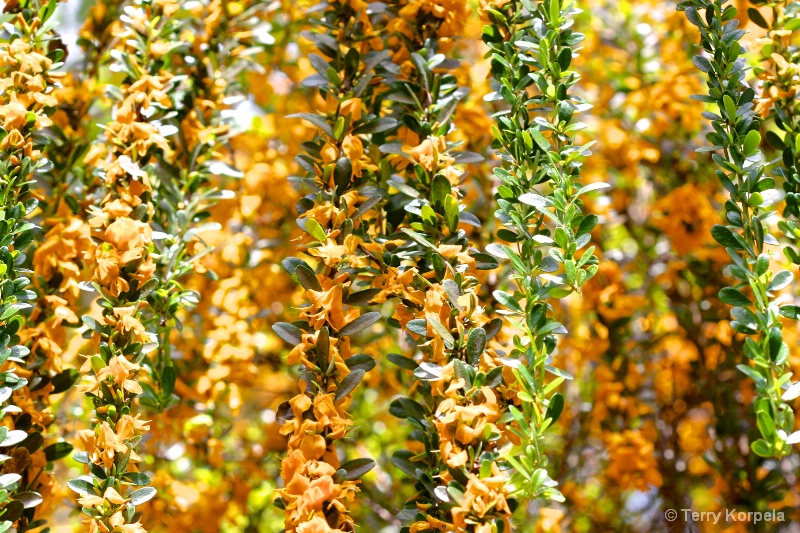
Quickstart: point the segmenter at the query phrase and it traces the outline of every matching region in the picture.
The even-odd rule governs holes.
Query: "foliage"
[[[695,56],[694,64],[709,75],[709,97],[698,97],[718,105],[719,115],[710,114],[715,132],[707,134],[713,150],[724,150],[724,155],[714,154],[713,159],[722,169],[716,173],[721,183],[731,193],[731,201],[725,203],[727,226],[714,225],[711,235],[724,247],[735,263],[728,269],[739,282],[719,292],[721,301],[733,306],[731,328],[738,333],[755,336],[757,340],[745,338],[744,353],[756,366],[738,365],[738,369],[755,380],[759,398],[754,406],[761,438],[751,443],[752,452],[765,457],[786,455],[792,450],[788,445],[797,440],[800,436],[788,437],[794,427],[794,414],[790,406],[782,401],[782,389],[791,387],[791,374],[786,371],[790,347],[783,340],[779,315],[795,319],[794,305],[782,307],[774,302],[775,294],[792,282],[793,274],[786,269],[772,274],[764,246],[780,244],[763,226],[768,213],[763,210],[777,197],[774,179],[765,177],[759,149],[761,138],[752,108],[755,91],[742,83],[746,71],[744,58],[740,59],[742,30],[737,29],[736,9],[718,2],[713,4],[682,4],[690,21],[700,27],[703,48],[714,58],[710,61],[703,56]],[[752,297],[745,295],[740,289],[750,289]],[[699,8],[704,10],[705,22],[700,17]]]
[[[0,531],[345,533],[689,531],[792,531],[800,517],[797,322],[798,208],[798,2],[689,0],[389,0],[385,2],[221,0],[15,1],[5,2],[0,31],[0,167]],[[729,519],[729,509],[760,514],[766,521]],[[723,525],[683,510],[720,514]]]
[[[549,300],[565,297],[581,288],[598,270],[593,246],[576,256],[590,241],[598,217],[583,214],[580,195],[605,187],[600,181],[584,186],[579,183],[580,157],[587,155],[590,144],[575,147],[574,136],[585,124],[571,123],[574,113],[591,107],[567,92],[580,80],[578,74],[569,70],[575,48],[584,36],[571,30],[576,8],[561,5],[559,0],[552,0],[536,5],[528,2],[486,10],[486,15],[493,24],[484,28],[483,39],[491,47],[492,71],[498,85],[491,97],[502,99],[509,107],[508,112],[497,113],[498,127],[492,131],[504,165],[493,170],[501,183],[495,196],[499,209],[495,214],[502,227],[497,233],[498,239],[511,245],[492,244],[494,255],[510,260],[517,289],[514,294],[496,290],[494,297],[508,309],[509,320],[528,338],[515,337],[513,354],[520,353],[527,363],[512,370],[523,389],[521,410],[511,409],[519,425],[520,444],[510,452],[508,459],[517,470],[515,485],[525,495],[563,500],[544,468],[544,431],[557,421],[564,407],[564,395],[554,391],[570,374],[551,365],[557,341],[555,335],[566,333],[566,328],[552,317],[553,308]],[[536,186],[551,188],[543,195]],[[555,376],[554,381],[546,382],[547,373]],[[535,88],[535,96],[528,94],[531,87]]]

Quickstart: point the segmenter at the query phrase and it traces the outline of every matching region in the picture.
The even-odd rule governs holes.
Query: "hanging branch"
[[[77,370],[64,364],[63,358],[70,331],[81,323],[77,313],[81,305],[80,283],[85,279],[86,267],[84,257],[93,250],[89,227],[85,220],[86,206],[93,204],[94,181],[92,177],[87,178],[83,159],[91,145],[94,132],[91,110],[99,95],[95,88],[95,82],[87,73],[96,71],[110,40],[109,32],[104,32],[96,42],[80,41],[87,56],[78,69],[66,71],[52,95],[59,100],[51,117],[52,123],[45,131],[48,140],[45,154],[51,164],[37,173],[36,186],[31,192],[40,199],[35,215],[40,221],[42,236],[36,239],[36,250],[25,264],[32,269],[32,289],[36,294],[35,303],[19,335],[31,352],[24,370],[28,385],[17,392],[23,412],[16,425],[28,432],[28,438],[11,452],[15,469],[23,478],[19,491],[40,494],[46,502],[56,488],[56,478],[53,472],[53,463],[69,455],[74,447],[69,443],[54,440],[46,436],[50,428],[58,426],[56,413],[52,412],[53,397],[69,390],[78,378]],[[46,523],[38,506],[27,507],[14,526],[17,532],[39,529]],[[49,46],[53,58],[66,58],[66,50],[55,35]],[[104,21],[116,17],[117,9],[105,9]]]
[[[371,248],[373,262],[384,275],[372,284],[379,292],[374,301],[391,300],[396,310],[390,324],[401,329],[413,348],[410,357],[393,353],[387,358],[400,368],[412,371],[414,378],[408,396],[393,400],[389,411],[412,425],[411,439],[417,443],[410,450],[398,450],[391,459],[396,467],[415,480],[416,493],[404,507],[410,523],[402,532],[510,530],[510,516],[517,503],[510,499],[506,464],[501,457],[510,440],[506,425],[514,424],[508,409],[515,400],[504,378],[503,354],[489,345],[500,330],[502,320],[490,319],[481,303],[480,271],[497,268],[496,259],[475,249],[462,225],[480,226],[480,221],[460,204],[460,186],[464,176],[458,165],[481,160],[479,155],[458,150],[458,145],[446,139],[453,131],[452,117],[465,92],[452,73],[460,64],[445,55],[452,37],[459,34],[468,15],[466,3],[454,5],[451,11],[415,10],[400,2],[389,7],[397,10],[395,33],[390,35],[389,44],[397,74],[386,97],[391,103],[392,115],[403,126],[380,147],[389,157],[383,160],[390,196],[385,205],[386,235],[376,242],[381,248]]]
[[[492,133],[503,164],[493,171],[501,183],[495,196],[499,210],[495,213],[502,228],[497,231],[498,239],[507,243],[490,245],[489,251],[510,261],[516,290],[512,293],[496,290],[494,296],[507,310],[507,321],[524,334],[515,336],[511,356],[522,361],[513,371],[521,392],[521,406],[510,408],[519,427],[513,430],[520,442],[505,457],[515,470],[513,478],[515,493],[526,498],[563,499],[546,471],[547,461],[543,447],[546,430],[559,418],[564,406],[563,396],[554,390],[570,375],[552,364],[557,343],[556,336],[566,334],[566,328],[552,317],[554,302],[577,291],[597,272],[598,264],[594,246],[587,247],[599,217],[584,213],[581,197],[587,193],[608,186],[602,183],[580,184],[581,158],[588,155],[591,142],[583,146],[576,145],[575,134],[586,125],[573,121],[574,115],[591,107],[569,91],[580,79],[578,73],[569,69],[583,35],[572,30],[574,16],[581,12],[570,3],[552,0],[536,3],[524,0],[489,7],[485,13],[492,24],[483,29],[483,39],[490,47],[495,91],[486,99],[503,101],[508,108],[496,114],[497,124]]]
[[[154,206],[154,158],[169,158],[172,151],[165,137],[172,133],[162,122],[173,112],[178,80],[169,72],[171,51],[179,48],[180,19],[172,16],[181,8],[178,3],[141,1],[125,7],[116,49],[111,51],[113,69],[123,74],[122,84],[106,88],[111,97],[116,100],[111,121],[104,126],[104,141],[94,145],[86,158],[87,164],[95,166],[105,192],[99,205],[91,207],[89,223],[96,246],[88,258],[92,272],[91,285],[100,296],[98,303],[103,311],[100,322],[88,314],[83,317],[87,337],[92,339],[97,350],[80,368],[85,382],[78,389],[92,399],[94,428],[79,431],[79,438],[85,451],[75,454],[76,461],[87,465],[91,475],[74,479],[67,485],[81,495],[79,501],[87,518],[84,522],[91,531],[103,531],[124,527],[130,533],[144,532],[136,513],[136,507],[152,499],[156,492],[148,475],[137,471],[136,464],[141,460],[135,450],[149,426],[136,411],[135,397],[143,392],[146,356],[158,348],[157,335],[145,325],[149,312],[148,297],[157,286],[153,224]]]
[[[0,417],[4,419],[0,432],[0,444],[4,475],[0,477],[0,531],[7,531],[16,523],[24,531],[32,521],[37,508],[44,500],[37,481],[42,472],[34,473],[28,469],[33,453],[43,454],[45,463],[60,458],[53,447],[41,451],[44,440],[38,429],[43,428],[47,414],[40,414],[33,403],[31,390],[36,384],[28,368],[30,351],[23,343],[21,336],[24,319],[22,314],[32,307],[26,302],[35,300],[36,293],[28,289],[30,271],[24,268],[26,261],[25,251],[33,240],[37,227],[26,219],[36,210],[37,202],[30,193],[34,174],[46,172],[51,163],[42,155],[48,141],[40,132],[52,124],[51,116],[58,101],[53,92],[63,74],[53,72],[62,66],[63,50],[50,48],[50,43],[55,37],[56,22],[53,16],[57,4],[54,0],[47,3],[6,4],[4,22],[0,34],[0,66],[3,85],[0,97],[0,115],[3,121],[0,133],[0,246],[0,363],[4,364],[0,377]]]
[[[307,306],[303,308],[300,320],[292,324],[278,323],[273,328],[277,335],[293,346],[286,363],[301,365],[300,393],[280,407],[281,433],[289,436],[287,456],[283,460],[281,472],[284,484],[275,503],[285,511],[286,533],[317,528],[350,531],[356,530],[347,505],[355,498],[361,477],[375,466],[373,459],[357,458],[340,465],[340,441],[350,435],[353,423],[346,410],[348,401],[366,373],[376,365],[367,354],[353,354],[350,337],[374,324],[382,317],[378,311],[364,312],[359,308],[368,305],[375,291],[360,289],[375,276],[368,264],[369,253],[361,247],[373,230],[371,210],[381,202],[382,191],[375,187],[379,170],[371,159],[370,135],[395,127],[395,120],[379,118],[378,88],[383,64],[388,54],[383,51],[379,24],[384,15],[355,10],[349,5],[333,2],[326,4],[316,24],[325,31],[309,35],[322,55],[312,54],[309,58],[317,73],[303,83],[317,88],[326,106],[318,112],[296,115],[318,128],[314,140],[304,144],[305,153],[296,160],[310,174],[302,182],[313,192],[298,202],[298,224],[305,232],[297,248],[307,257],[285,259],[283,265],[302,285]],[[311,490],[319,497],[306,497]]]
[[[212,0],[201,4],[181,22],[183,31],[191,31],[195,38],[188,50],[180,49],[181,63],[173,69],[175,75],[171,80],[177,94],[173,97],[175,112],[163,120],[164,126],[174,133],[167,138],[172,152],[153,161],[153,184],[158,201],[154,206],[153,226],[164,235],[155,245],[156,270],[159,283],[148,297],[150,312],[146,324],[155,330],[159,339],[157,350],[148,357],[154,380],[153,384],[143,384],[142,405],[156,412],[162,412],[180,401],[174,391],[178,374],[173,360],[171,333],[182,330],[181,314],[194,308],[202,296],[185,285],[198,270],[201,259],[213,250],[203,239],[203,233],[219,229],[219,223],[207,222],[212,207],[220,200],[233,198],[232,192],[221,189],[215,177],[240,179],[243,175],[225,162],[224,148],[232,136],[233,117],[229,112],[231,104],[239,99],[237,78],[245,68],[258,68],[250,57],[258,49],[246,47],[252,44],[254,26],[259,22],[258,13],[265,7],[263,2],[241,3],[237,16],[226,15],[221,4]]]
[[[765,37],[757,41],[759,63],[752,69],[763,85],[757,100],[757,111],[767,115],[767,121],[773,121],[783,135],[773,130],[766,130],[765,141],[780,153],[780,157],[769,164],[772,176],[781,181],[785,194],[785,204],[782,214],[783,220],[777,224],[785,236],[791,241],[796,241],[800,235],[800,138],[800,102],[797,98],[798,78],[797,63],[800,59],[800,48],[797,44],[797,32],[800,28],[800,4],[791,1],[771,2],[752,2],[756,6],[772,7],[771,23],[767,21],[757,8],[748,8],[748,16],[757,25],[767,30]],[[793,264],[800,265],[800,254],[794,245],[784,247],[783,252]]]
[[[700,29],[702,49],[708,54],[694,56],[694,65],[708,76],[709,95],[694,95],[692,98],[718,106],[719,114],[706,112],[714,131],[706,135],[711,145],[697,150],[703,152],[716,152],[711,156],[719,168],[715,173],[731,197],[725,204],[727,225],[714,225],[711,235],[725,248],[733,262],[728,271],[737,281],[719,292],[720,299],[731,306],[732,329],[746,336],[743,350],[749,362],[736,367],[755,382],[757,396],[754,406],[757,425],[762,438],[751,442],[752,451],[762,457],[782,457],[791,453],[791,445],[800,442],[800,431],[788,436],[794,429],[795,414],[786,402],[800,395],[800,383],[792,383],[788,365],[789,347],[783,340],[781,317],[796,319],[800,316],[800,306],[779,304],[776,293],[792,283],[793,275],[787,269],[774,273],[770,270],[770,255],[765,250],[765,245],[778,245],[777,239],[769,233],[764,221],[773,213],[766,210],[778,196],[775,180],[764,175],[765,168],[759,147],[761,140],[759,121],[754,112],[755,91],[745,82],[746,60],[739,41],[745,32],[738,28],[737,9],[723,0],[689,0],[678,5],[691,23]]]

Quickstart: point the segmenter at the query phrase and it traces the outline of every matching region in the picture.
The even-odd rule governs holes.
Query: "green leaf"
[[[770,24],[766,21],[761,13],[757,9],[750,7],[747,11],[748,18],[755,24],[760,27],[767,30],[771,29]]]
[[[164,368],[161,374],[161,379],[160,383],[162,390],[162,398],[167,399],[171,397],[175,387],[177,376],[175,367],[170,361]]]
[[[779,311],[780,315],[786,318],[797,320],[800,316],[800,306],[794,305],[785,305],[780,307]]]
[[[447,226],[451,234],[455,233],[458,229],[460,216],[458,200],[452,195],[448,195],[445,200],[445,217],[447,222]]]
[[[345,470],[347,473],[344,480],[355,480],[360,478],[376,466],[376,464],[374,460],[367,458],[360,458],[358,459],[354,459],[345,463],[340,466],[340,469]]]
[[[57,442],[45,447],[43,451],[46,459],[49,463],[63,458],[69,455],[73,449],[73,445],[66,442]]]
[[[454,365],[454,369],[456,377],[463,380],[466,388],[468,389],[472,387],[472,383],[473,373],[469,369],[470,367],[460,359],[456,359],[453,361]]]
[[[399,450],[393,454],[391,461],[393,465],[410,477],[417,480],[419,477],[416,472],[416,465],[409,459],[413,456],[413,452],[406,450]]]
[[[549,14],[550,18],[550,22],[557,28],[560,24],[560,0],[550,0],[550,10]]]
[[[761,253],[758,257],[756,261],[755,270],[756,275],[760,276],[766,273],[769,267],[769,255]],[[743,261],[740,261],[740,266],[744,268],[746,267]]]
[[[612,186],[608,183],[600,182],[594,182],[596,183],[591,183],[580,188],[575,194],[575,196],[580,196],[588,192],[609,188]]]
[[[272,328],[275,334],[276,334],[282,339],[293,346],[301,343],[301,330],[292,324],[283,322],[275,323]]]
[[[376,367],[376,360],[368,354],[360,353],[352,356],[345,360],[346,364],[351,371],[358,370],[362,370],[366,373]]]
[[[341,141],[344,137],[345,122],[345,118],[340,116],[336,121],[333,129],[334,137],[337,141]]]
[[[8,319],[12,316],[16,314],[21,310],[31,306],[28,304],[18,303],[9,305],[6,309],[0,316],[0,321],[4,321]]]
[[[324,230],[318,222],[315,219],[309,218],[306,219],[305,228],[306,232],[308,233],[318,241],[323,243],[326,242],[326,234]]]
[[[401,231],[413,239],[415,242],[431,249],[438,252],[438,249],[423,236],[418,233],[406,228],[402,228]]]
[[[543,208],[547,206],[548,202],[546,197],[540,194],[536,193],[524,193],[518,197],[518,200],[523,203],[537,208]]]
[[[399,354],[388,354],[387,359],[398,367],[413,371],[417,368],[418,364],[414,360]]]
[[[451,306],[454,309],[459,309],[458,299],[461,295],[461,290],[457,283],[449,279],[447,279],[442,282],[442,284]]]
[[[13,499],[22,503],[25,510],[26,509],[30,509],[35,507],[39,505],[44,501],[42,497],[39,493],[31,491],[26,491],[13,494]]]
[[[130,504],[134,506],[142,505],[152,499],[156,495],[157,491],[154,487],[145,487],[135,491],[128,496],[131,499]]]
[[[764,409],[758,411],[757,416],[757,425],[762,436],[767,440],[771,442],[774,441],[777,435],[776,431],[775,422]]]
[[[752,452],[761,457],[768,458],[773,456],[772,446],[766,441],[762,439],[759,439],[753,442],[750,445]]]
[[[598,224],[599,218],[595,215],[592,214],[585,217],[581,222],[576,232],[576,238],[589,233]]]
[[[736,107],[734,102],[728,94],[723,94],[723,106],[729,122],[735,122],[736,118]]]
[[[4,513],[1,518],[4,519],[4,523],[12,523],[17,521],[22,515],[25,510],[23,502],[14,501],[12,500],[7,503],[3,509]]]
[[[750,130],[746,136],[743,145],[743,151],[746,157],[752,155],[757,151],[759,146],[761,142],[761,137],[760,133],[756,130]]]
[[[286,271],[293,276],[298,265],[304,265],[310,269],[306,262],[296,257],[287,257],[281,261],[281,264]]]
[[[545,418],[548,418],[552,420],[551,425],[555,423],[559,418],[564,408],[565,403],[563,395],[560,393],[555,393],[551,399],[547,410]]]
[[[338,384],[335,396],[335,401],[337,402],[343,399],[355,389],[364,377],[365,371],[361,369],[356,369],[349,374]]]
[[[542,151],[542,152],[547,153],[551,149],[551,145],[538,129],[531,129],[530,132],[533,139],[538,146]]]
[[[749,328],[756,329],[758,326],[758,319],[754,313],[750,309],[746,307],[735,307],[731,309],[731,314],[733,318],[741,324],[745,325]]]
[[[93,331],[98,332],[103,332],[103,327],[97,320],[92,317],[87,315],[83,315],[81,319],[86,326]]]
[[[777,291],[783,289],[791,283],[793,279],[793,275],[790,271],[786,270],[782,270],[775,274],[771,280],[768,286],[768,291]]]
[[[484,385],[489,387],[494,388],[500,385],[503,381],[503,367],[496,367],[488,372]]]
[[[122,475],[122,480],[127,482],[135,486],[145,486],[151,484],[151,478],[147,474],[140,472],[128,472]]]
[[[497,290],[493,292],[494,298],[500,303],[506,307],[510,309],[519,313],[524,313],[518,302],[509,294],[501,290]]]
[[[783,392],[782,396],[782,400],[788,402],[800,397],[800,382],[796,382],[789,386],[787,390]]]
[[[427,319],[428,324],[432,327],[437,334],[443,339],[445,343],[448,347],[452,347],[454,345],[455,341],[450,331],[444,326],[436,315],[430,314]]]
[[[361,306],[367,306],[376,295],[380,293],[382,289],[378,288],[371,288],[349,294],[343,301],[346,305]]]
[[[796,17],[789,20],[785,23],[784,28],[786,30],[792,31],[793,32],[799,29],[800,29],[800,17],[794,16]]]
[[[314,291],[321,292],[322,288],[316,276],[310,267],[309,268],[305,263],[296,265],[295,272],[301,284],[305,289]]]
[[[67,485],[70,489],[79,494],[96,494],[95,488],[92,483],[82,479],[77,478],[69,481]]]
[[[21,480],[21,475],[14,473],[8,473],[6,474],[0,475],[0,488],[7,490],[10,490],[10,488]]]
[[[9,430],[2,442],[0,442],[0,446],[5,447],[13,446],[22,442],[28,437],[28,433],[26,431],[18,430]]]
[[[528,275],[529,271],[527,266],[519,254],[518,254],[512,249],[506,245],[502,246],[503,251],[507,258],[511,261],[512,265],[517,272],[523,276]]]
[[[504,39],[498,28],[490,25],[483,26],[482,34],[482,38],[485,43],[495,43],[500,42]]]
[[[474,267],[478,270],[493,270],[498,268],[499,264],[497,260],[492,255],[484,253],[472,253],[471,256],[476,262]]]
[[[51,383],[54,387],[50,394],[58,394],[66,391],[75,383],[80,376],[80,373],[75,369],[67,369],[52,378]]]
[[[81,464],[87,464],[85,465],[91,464],[89,457],[87,452],[76,452],[73,456],[73,460]]]
[[[482,328],[475,328],[470,333],[467,342],[466,352],[468,360],[472,366],[476,366],[478,363],[485,349],[487,340],[486,331]]]
[[[712,71],[712,66],[710,62],[704,57],[700,55],[695,55],[692,59],[693,64],[701,71],[705,73],[708,73]]]
[[[329,360],[330,346],[329,328],[326,325],[319,329],[316,344],[316,350],[317,363],[321,368],[325,368]]]
[[[771,359],[775,361],[781,349],[783,342],[782,332],[780,328],[774,326],[770,328],[768,339],[768,345]]]
[[[427,336],[427,321],[424,319],[415,319],[407,322],[406,328],[412,333],[422,336]]]
[[[735,250],[739,250],[743,249],[740,243],[736,238],[731,230],[724,226],[720,225],[714,225],[712,228],[711,233],[714,239],[721,245],[726,248],[731,248]]]
[[[757,371],[751,367],[743,364],[737,365],[737,369],[758,383],[765,383],[766,379]]]
[[[358,317],[346,325],[338,332],[339,336],[350,336],[370,326],[382,318],[381,312],[370,312]]]
[[[328,122],[321,116],[309,113],[297,113],[299,114],[288,115],[284,118],[300,118],[308,122],[317,127],[324,132],[327,136],[333,137],[333,130]]]
[[[721,301],[731,306],[744,307],[751,306],[753,302],[737,289],[727,287],[720,290],[719,295],[718,295]]]
[[[434,178],[431,187],[431,201],[436,208],[443,207],[447,197],[452,196],[452,191],[450,182],[442,174],[437,174]]]
[[[574,380],[573,376],[567,372],[557,367],[550,365],[546,365],[545,368],[546,371],[560,377],[562,377],[567,380]]]
[[[430,205],[423,205],[420,211],[420,215],[424,224],[433,227],[437,227],[437,220],[436,213]]]

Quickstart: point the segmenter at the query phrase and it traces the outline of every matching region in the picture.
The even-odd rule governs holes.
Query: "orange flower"
[[[312,305],[303,311],[303,315],[308,318],[309,322],[315,329],[319,329],[328,324],[336,331],[340,330],[345,325],[352,321],[360,315],[360,310],[353,308],[344,313],[342,298],[343,294],[342,285],[337,283],[335,284],[330,280],[328,289],[323,287],[322,291],[307,290],[306,295]]]
[[[93,430],[86,429],[78,432],[78,436],[85,450],[89,455],[91,461],[97,463],[101,463],[107,468],[111,468],[116,453],[125,453],[128,449],[126,445],[122,443],[116,434],[107,422],[103,421],[97,428],[97,433]]]

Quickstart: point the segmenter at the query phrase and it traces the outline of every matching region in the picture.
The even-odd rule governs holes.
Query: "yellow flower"
[[[110,468],[113,464],[115,453],[126,453],[128,448],[119,438],[107,422],[103,421],[97,428],[97,432],[89,429],[79,431],[78,436],[85,450],[89,455],[91,461],[95,463],[102,463],[106,468]]]
[[[609,433],[605,435],[609,458],[609,462],[605,475],[624,490],[634,488],[645,491],[652,487],[661,487],[663,480],[654,453],[654,447],[653,443],[645,439],[643,434],[638,430],[626,430],[621,433]]]
[[[679,187],[666,196],[658,200],[653,207],[655,224],[669,237],[674,248],[680,255],[693,251],[700,250],[707,244],[713,242],[711,235],[711,228],[718,220],[717,210],[711,205],[706,194],[691,183]]]

